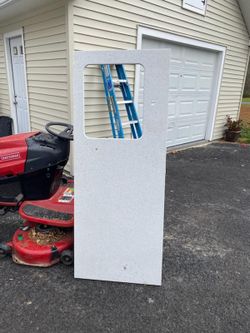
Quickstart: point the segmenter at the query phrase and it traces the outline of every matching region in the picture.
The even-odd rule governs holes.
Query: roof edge
[[[17,0],[0,0],[0,8],[5,7],[15,2]]]
[[[241,11],[242,15],[243,18],[248,31],[249,36],[250,34],[250,1],[248,0],[237,0],[238,3]]]

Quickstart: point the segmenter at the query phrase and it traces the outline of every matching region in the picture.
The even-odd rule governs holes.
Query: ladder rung
[[[133,120],[135,121],[131,121],[122,123],[123,126],[134,124],[138,123],[138,120]]]
[[[131,100],[125,100],[123,101],[117,101],[118,106],[119,105],[124,104],[130,104],[134,102]]]
[[[114,80],[112,81],[114,86],[114,87],[121,88],[121,85],[122,83],[126,83],[127,85],[127,80],[123,79],[125,80],[121,79],[119,80]]]
[[[125,79],[116,79],[118,80],[113,80],[113,84],[118,85],[121,83],[127,83],[127,80]]]

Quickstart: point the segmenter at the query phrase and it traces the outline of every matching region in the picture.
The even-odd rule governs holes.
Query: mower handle
[[[61,122],[50,122],[46,124],[45,127],[48,133],[49,133],[61,139],[68,140],[73,140],[73,126],[70,124],[65,123]],[[65,129],[59,133],[56,132],[51,129],[52,126],[60,126],[65,127]]]

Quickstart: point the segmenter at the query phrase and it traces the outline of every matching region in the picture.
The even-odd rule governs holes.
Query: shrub
[[[229,131],[240,131],[242,129],[243,125],[242,121],[240,120],[233,120],[231,116],[227,115],[227,121],[225,125]]]

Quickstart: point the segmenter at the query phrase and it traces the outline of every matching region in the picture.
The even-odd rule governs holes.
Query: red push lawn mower
[[[0,244],[0,257],[11,255],[15,263],[35,266],[48,267],[60,261],[69,266],[73,263],[73,235],[74,213],[74,182],[63,177],[63,171],[69,157],[70,149],[70,140],[73,140],[73,125],[57,122],[46,124],[47,133],[35,132],[14,135],[0,138],[0,211],[2,215],[10,211],[18,211],[25,223],[14,234],[12,241]],[[55,126],[60,126],[64,128],[59,134],[51,128]]]

